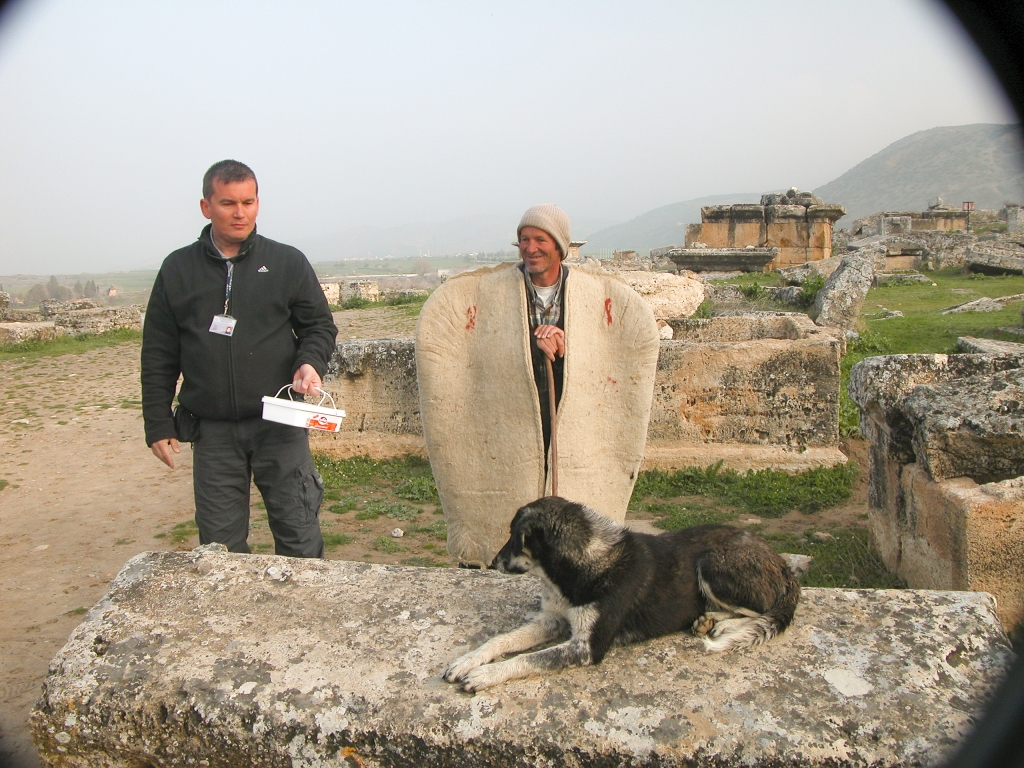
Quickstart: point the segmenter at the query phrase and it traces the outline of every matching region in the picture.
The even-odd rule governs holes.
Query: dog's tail
[[[742,609],[736,618],[728,618],[718,622],[708,635],[702,638],[707,651],[716,652],[753,647],[765,642],[782,633],[791,623],[801,592],[799,583],[794,575],[787,568],[785,572],[786,582],[782,593],[768,611],[763,614],[755,614],[746,609]]]

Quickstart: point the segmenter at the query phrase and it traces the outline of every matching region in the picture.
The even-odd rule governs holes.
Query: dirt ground
[[[27,768],[39,765],[26,724],[51,660],[89,607],[96,603],[125,561],[139,552],[158,549],[189,549],[198,542],[187,526],[193,515],[190,450],[185,446],[173,471],[160,464],[143,443],[137,342],[82,353],[36,359],[0,361],[0,478],[9,484],[0,490],[0,530],[4,541],[2,601],[0,605],[0,759],[1,767]],[[425,533],[401,539],[404,552],[383,552],[372,544],[402,524],[386,517],[359,521],[352,513],[337,515],[323,512],[324,531],[352,537],[351,543],[328,550],[328,558],[397,563],[417,557],[445,563],[444,543]],[[335,314],[340,339],[412,336],[416,320],[399,307],[339,312]],[[813,527],[861,525],[866,512],[866,473],[862,472],[849,503],[816,516],[797,513],[764,522],[766,532],[801,532]],[[272,551],[271,537],[262,519],[260,496],[253,491],[253,551]],[[861,467],[867,466],[864,444],[853,440],[844,448]],[[428,525],[439,510],[423,504],[419,526]],[[633,525],[646,530],[650,523],[634,515]],[[763,522],[744,517],[740,523]]]

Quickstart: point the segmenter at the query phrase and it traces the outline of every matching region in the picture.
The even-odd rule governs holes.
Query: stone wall
[[[873,542],[888,568],[916,588],[989,590],[996,595],[1003,624],[1019,629],[1024,616],[1024,412],[1024,354],[961,354],[953,355],[904,355],[870,358],[852,368],[848,393],[861,409],[860,426],[869,443],[869,526]]]
[[[359,298],[369,301],[379,301],[381,292],[377,281],[369,280],[351,280],[349,281],[321,283],[320,286],[324,293],[328,303],[337,306],[351,298]]]
[[[799,468],[846,461],[838,446],[839,360],[845,349],[843,338],[833,329],[817,328],[805,315],[772,314],[703,320],[670,319],[675,341],[662,341],[644,466],[670,467],[712,464],[720,458],[729,466],[742,469],[772,466]],[[347,414],[339,434],[316,436],[325,451],[337,446],[374,444],[380,435],[415,436],[422,442],[413,339],[388,339],[340,342],[323,385]],[[719,454],[712,446],[723,446]]]
[[[991,597],[979,593],[805,589],[790,629],[760,648],[711,655],[687,632],[611,650],[600,666],[555,671],[468,695],[440,679],[447,663],[487,637],[519,626],[538,606],[539,581],[490,571],[421,568],[230,554],[213,545],[190,552],[141,553],[127,562],[102,600],[89,611],[53,661],[30,725],[45,768],[172,766],[336,768],[587,766],[650,768],[869,766],[877,768],[931,764],[941,761],[971,729],[1011,663],[1012,653],[995,617]]]

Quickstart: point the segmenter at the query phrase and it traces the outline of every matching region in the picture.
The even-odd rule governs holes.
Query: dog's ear
[[[543,545],[544,535],[544,529],[541,513],[528,505],[521,508],[517,513],[512,525],[513,538],[519,550],[525,549],[534,554],[539,545]]]

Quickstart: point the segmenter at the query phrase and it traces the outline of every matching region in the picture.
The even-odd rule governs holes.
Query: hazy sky
[[[1015,121],[983,62],[942,5],[926,0],[831,2],[748,1],[494,2],[305,2],[22,0],[0,16],[0,274],[43,274],[155,267],[168,252],[193,240],[203,224],[198,205],[202,172],[214,161],[230,156],[252,165],[260,181],[260,232],[295,245],[358,225],[391,226],[478,214],[508,215],[510,237],[523,210],[536,202],[556,202],[569,212],[579,237],[591,226],[619,223],[657,206],[711,194],[822,185],[892,142],[918,130],[944,125]]]

